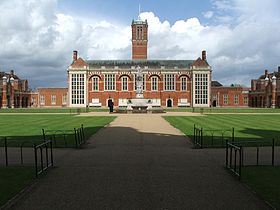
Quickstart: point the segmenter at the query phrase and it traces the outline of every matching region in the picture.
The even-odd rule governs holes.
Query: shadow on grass
[[[203,147],[225,147],[227,141],[230,142],[234,141],[235,142],[245,142],[241,145],[246,146],[270,146],[272,143],[273,138],[275,141],[275,146],[280,146],[280,131],[272,130],[265,130],[257,129],[247,128],[245,129],[237,131],[237,135],[235,131],[234,137],[230,131],[215,131],[207,130],[203,132]],[[187,135],[193,140],[195,138],[193,134],[191,135]],[[243,134],[247,134],[241,137],[240,133]],[[249,137],[249,135],[253,136],[257,136],[255,137]],[[257,143],[252,143],[255,142]]]
[[[33,147],[35,143],[37,145],[44,142],[44,138],[42,133],[41,135],[19,136],[5,136],[0,137],[0,147],[4,147],[5,142],[4,140],[6,137],[7,141],[7,146],[10,147]],[[73,131],[69,133],[69,129],[67,132],[49,132],[45,135],[45,139],[48,140],[52,140],[53,144],[53,147],[58,148],[75,148],[76,146],[76,141],[75,137],[74,128]],[[85,141],[86,141],[94,134],[100,129],[104,126],[97,126],[95,127],[84,127],[84,131]]]

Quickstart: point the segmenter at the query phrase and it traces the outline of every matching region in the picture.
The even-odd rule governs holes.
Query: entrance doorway
[[[172,101],[173,100],[169,99],[167,101],[167,107],[172,107]]]
[[[215,107],[217,106],[217,102],[218,101],[214,100],[212,106]]]

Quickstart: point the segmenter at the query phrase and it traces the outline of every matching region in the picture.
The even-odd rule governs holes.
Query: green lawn
[[[235,130],[235,141],[244,141],[265,140],[270,141],[274,138],[279,141],[280,137],[280,118],[277,114],[276,116],[270,115],[206,115],[208,116],[188,117],[172,117],[170,116],[164,117],[169,123],[180,130],[184,133],[191,138],[193,138],[193,132],[194,124],[198,127],[203,127],[204,131],[205,138],[204,139],[207,143],[203,145],[211,144],[211,138],[212,134],[209,130],[213,129],[216,130],[231,130],[233,127]],[[214,144],[219,146],[223,143],[225,143],[226,139],[231,140],[231,131],[224,132],[224,137],[222,142],[222,131],[216,131],[213,133],[214,139]]]
[[[206,113],[280,113],[280,109],[279,108],[275,109],[267,108],[251,108],[233,107],[227,108],[229,107],[216,107],[212,108],[193,108],[195,109],[190,108],[189,111],[193,112]]]
[[[3,205],[10,199],[23,189],[29,184],[31,183],[34,178],[34,167],[12,167],[8,166],[10,167],[0,167],[0,207]]]
[[[0,113],[63,113],[76,114],[80,112],[80,113],[91,112],[106,112],[109,110],[105,108],[87,108],[89,109],[83,108],[16,108],[14,109],[0,109]]]
[[[79,127],[83,124],[84,128],[85,135],[85,139],[89,138],[92,134],[96,132],[105,125],[111,122],[115,117],[81,117],[66,115],[2,115],[0,118],[0,133],[2,137],[7,137],[9,141],[9,146],[18,146],[19,142],[28,141],[42,141],[42,129],[49,130],[72,130]],[[75,147],[74,135],[67,135],[67,146],[71,147]],[[64,146],[65,142],[62,136],[58,137],[56,142],[58,146]],[[3,145],[3,139],[0,143]],[[28,142],[25,146],[30,145]],[[12,141],[15,140],[15,142]]]
[[[253,190],[264,199],[274,206],[276,209],[280,209],[280,178],[279,180],[280,174],[280,166],[275,167],[267,166],[249,166],[247,167],[243,167],[242,170],[242,176],[241,181],[245,183]]]

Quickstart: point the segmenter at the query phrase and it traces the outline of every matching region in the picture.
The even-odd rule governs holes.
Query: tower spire
[[[138,16],[138,20],[140,20],[141,7],[141,4],[139,2],[139,9],[138,7],[139,11]]]

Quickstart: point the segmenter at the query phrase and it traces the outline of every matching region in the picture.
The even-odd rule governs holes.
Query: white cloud
[[[203,12],[203,16],[208,19],[212,18],[214,14],[214,12],[212,11],[208,11],[204,13]]]
[[[276,0],[268,0],[264,3],[254,0],[224,0],[220,1],[212,1],[216,11],[209,11],[204,13],[204,17],[219,20],[214,24],[203,25],[197,17],[177,21],[172,25],[167,21],[162,21],[152,12],[142,12],[140,18],[149,22],[149,59],[196,59],[204,48],[208,53],[208,60],[213,69],[214,79],[218,79],[223,83],[242,83],[249,84],[251,78],[258,77],[264,68],[275,69],[280,64],[278,54],[280,50],[280,16],[277,10],[280,6],[280,2]],[[131,32],[130,25],[117,25],[105,20],[90,24],[83,19],[65,14],[60,14],[56,12],[57,0],[1,0],[0,5],[0,38],[2,48],[0,52],[0,66],[2,70],[13,68],[21,75],[28,78],[33,85],[66,86],[66,68],[70,64],[73,50],[77,49],[81,57],[88,59],[131,59]]]

